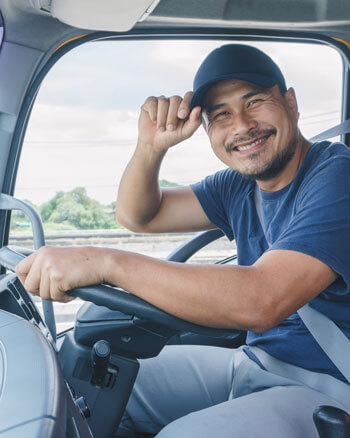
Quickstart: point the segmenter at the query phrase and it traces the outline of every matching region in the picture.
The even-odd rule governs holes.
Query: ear
[[[295,115],[298,120],[299,117],[298,106],[296,97],[295,92],[293,88],[289,88],[284,94],[284,97],[288,105]]]

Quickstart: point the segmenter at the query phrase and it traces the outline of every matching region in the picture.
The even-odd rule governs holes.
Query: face
[[[260,88],[252,84],[237,80],[225,80],[217,83],[208,92],[203,108],[203,123],[211,142],[212,148],[219,159],[233,169],[248,177],[258,180],[269,180],[282,173],[294,156],[298,141],[298,130],[297,123],[299,114],[293,89],[289,89],[283,96],[277,84],[271,89]]]

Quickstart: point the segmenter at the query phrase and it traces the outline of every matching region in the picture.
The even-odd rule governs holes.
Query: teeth
[[[252,143],[248,145],[244,146],[237,147],[237,150],[240,151],[244,151],[249,149],[263,142],[268,137],[264,137],[260,139],[259,139]]]

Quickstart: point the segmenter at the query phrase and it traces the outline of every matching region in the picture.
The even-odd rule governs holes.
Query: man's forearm
[[[106,250],[105,265],[105,281],[117,285],[147,301],[167,312],[183,319],[207,326],[246,329],[259,331],[261,294],[256,292],[260,289],[254,284],[253,268],[217,265],[207,266],[167,262],[134,253],[115,250]]]
[[[189,321],[208,326],[246,329],[257,332],[263,332],[275,326],[314,298],[339,277],[329,266],[314,257],[296,251],[282,250],[272,250],[265,253],[252,266],[214,265],[204,265],[186,264],[163,261],[133,253],[110,249],[102,250],[102,262],[103,280],[119,286],[169,313]]]
[[[122,178],[120,185],[117,204],[117,221],[128,228],[137,231],[151,231],[167,230],[168,218],[161,220],[161,224],[148,228],[147,225],[156,217],[162,202],[162,193],[158,184],[158,178],[160,166],[165,154],[168,149],[190,137],[197,130],[201,123],[200,106],[190,111],[190,103],[193,92],[188,92],[183,99],[177,95],[167,98],[163,96],[158,97],[150,96],[141,107],[139,126],[138,146]],[[173,224],[169,229],[176,229]],[[189,228],[180,226],[180,228]]]
[[[117,221],[128,228],[133,229],[137,232],[137,227],[146,224],[155,216],[160,206],[161,200],[161,192],[159,186],[158,178],[160,166],[166,152],[155,152],[151,150],[145,145],[139,144],[123,175],[119,188],[116,211]]]
[[[263,332],[275,326],[315,297],[337,279],[338,275],[328,265],[309,255],[291,250],[273,250],[265,252],[252,266],[210,265],[194,265],[163,261],[130,252],[96,247],[84,247],[68,248],[42,247],[19,263],[16,267],[16,272],[25,288],[32,294],[57,301],[67,301],[68,297],[66,291],[79,287],[103,283],[111,283],[119,286],[171,314],[198,324],[218,327],[239,328],[259,332]]]

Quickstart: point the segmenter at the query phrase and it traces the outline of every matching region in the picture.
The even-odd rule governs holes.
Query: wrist
[[[103,273],[102,283],[108,283],[112,284],[116,286],[120,286],[120,282],[122,281],[122,274],[123,270],[122,265],[122,257],[123,251],[114,249],[104,249],[104,254],[101,254],[101,262],[102,260],[101,273]]]
[[[136,150],[136,152],[140,153],[145,155],[147,159],[149,159],[157,161],[161,161],[164,157],[168,149],[169,148],[164,148],[158,147],[150,143],[145,142],[140,139],[138,139]]]
[[[90,268],[94,274],[92,275],[96,278],[94,282],[96,284],[100,284],[108,282],[112,282],[108,278],[110,274],[110,261],[109,263],[110,256],[110,252],[113,251],[112,249],[93,246],[86,246],[82,247],[84,259],[89,262]]]

